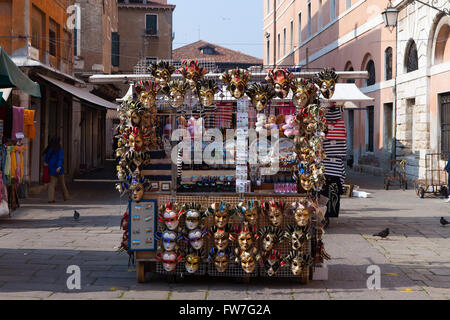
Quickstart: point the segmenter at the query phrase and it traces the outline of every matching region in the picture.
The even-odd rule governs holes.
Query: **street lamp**
[[[398,67],[397,58],[397,45],[398,33],[397,22],[399,10],[392,6],[391,0],[389,2],[389,6],[382,12],[382,16],[384,21],[385,26],[391,28],[396,27],[395,52],[395,66],[394,89],[394,128],[393,147],[392,145],[393,151],[393,160],[391,166],[391,170],[393,165],[395,171],[396,157],[396,146],[397,140],[396,142],[397,132],[397,71]]]

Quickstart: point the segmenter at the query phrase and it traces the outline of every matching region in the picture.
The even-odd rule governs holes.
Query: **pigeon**
[[[440,220],[441,225],[446,226],[444,225],[450,224],[449,220],[448,222],[444,217],[441,217]]]
[[[78,213],[75,209],[74,212],[74,216],[73,214],[74,220],[79,220],[80,215],[79,212]]]
[[[378,233],[372,235],[375,236],[380,236],[382,238],[386,238],[389,234],[389,228],[387,228]]]

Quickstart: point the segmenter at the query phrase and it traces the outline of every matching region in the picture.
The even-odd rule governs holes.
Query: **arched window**
[[[446,24],[444,24],[440,29],[438,33],[436,39],[434,63],[437,64],[450,60],[450,25]]]
[[[385,80],[388,80],[392,79],[392,47],[388,47],[385,51]]]
[[[415,43],[412,39],[407,46],[405,61],[406,71],[406,73],[414,71],[418,69],[418,57],[417,48]]]
[[[369,73],[369,77],[370,78],[366,79],[366,86],[374,85],[375,83],[375,66],[373,60],[369,60],[366,66],[366,68],[365,70]]]
[[[352,65],[351,61],[348,61],[345,66],[344,70],[347,71],[354,71],[354,69]],[[347,78],[346,83],[355,83],[355,79],[348,79]]]

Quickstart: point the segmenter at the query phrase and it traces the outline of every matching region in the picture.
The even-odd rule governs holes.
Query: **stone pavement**
[[[351,172],[349,180],[359,185],[361,189],[372,193],[369,198],[342,198],[340,218],[332,219],[325,236],[326,249],[333,259],[328,262],[329,276],[328,281],[314,281],[305,286],[285,279],[265,279],[248,283],[219,278],[201,279],[186,278],[175,282],[169,282],[160,275],[147,273],[148,282],[144,284],[137,283],[135,270],[128,266],[128,254],[116,252],[122,233],[119,227],[121,216],[126,208],[126,202],[120,200],[113,183],[91,182],[77,182],[70,185],[72,200],[65,202],[60,199],[54,204],[48,204],[44,194],[21,201],[21,208],[14,212],[11,218],[0,218],[0,299],[217,299],[222,300],[283,299],[287,300],[324,299],[450,299],[450,225],[443,227],[439,224],[439,216],[450,218],[450,205],[437,198],[418,199],[413,190],[383,190],[381,178]],[[78,265],[81,269],[81,290],[69,290],[65,284],[69,276],[66,272],[68,265]],[[378,265],[381,271],[381,289],[374,290],[367,289],[367,268],[371,265]],[[385,228],[391,228],[391,235],[386,239],[377,239],[371,235]],[[74,208],[81,213],[79,222],[72,219]]]

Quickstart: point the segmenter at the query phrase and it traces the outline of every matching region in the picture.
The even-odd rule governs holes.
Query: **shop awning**
[[[91,93],[85,88],[80,88],[46,76],[39,74],[40,77],[49,82],[57,86],[67,92],[83,100],[96,105],[110,109],[117,109],[117,105],[113,103],[99,97]]]
[[[41,96],[39,84],[34,82],[27,77],[14,63],[2,48],[0,46],[0,88],[7,88],[16,87],[28,94],[40,98]]]
[[[353,83],[336,83],[335,91],[331,99],[325,99],[321,94],[320,99],[329,102],[335,102],[338,104],[343,104],[346,102],[354,102],[352,103],[360,102],[373,101],[375,99],[368,96],[361,92],[357,86]]]
[[[11,92],[12,92],[12,88],[3,88],[5,89],[0,89],[0,97],[6,101],[7,99],[8,101],[8,98]]]

